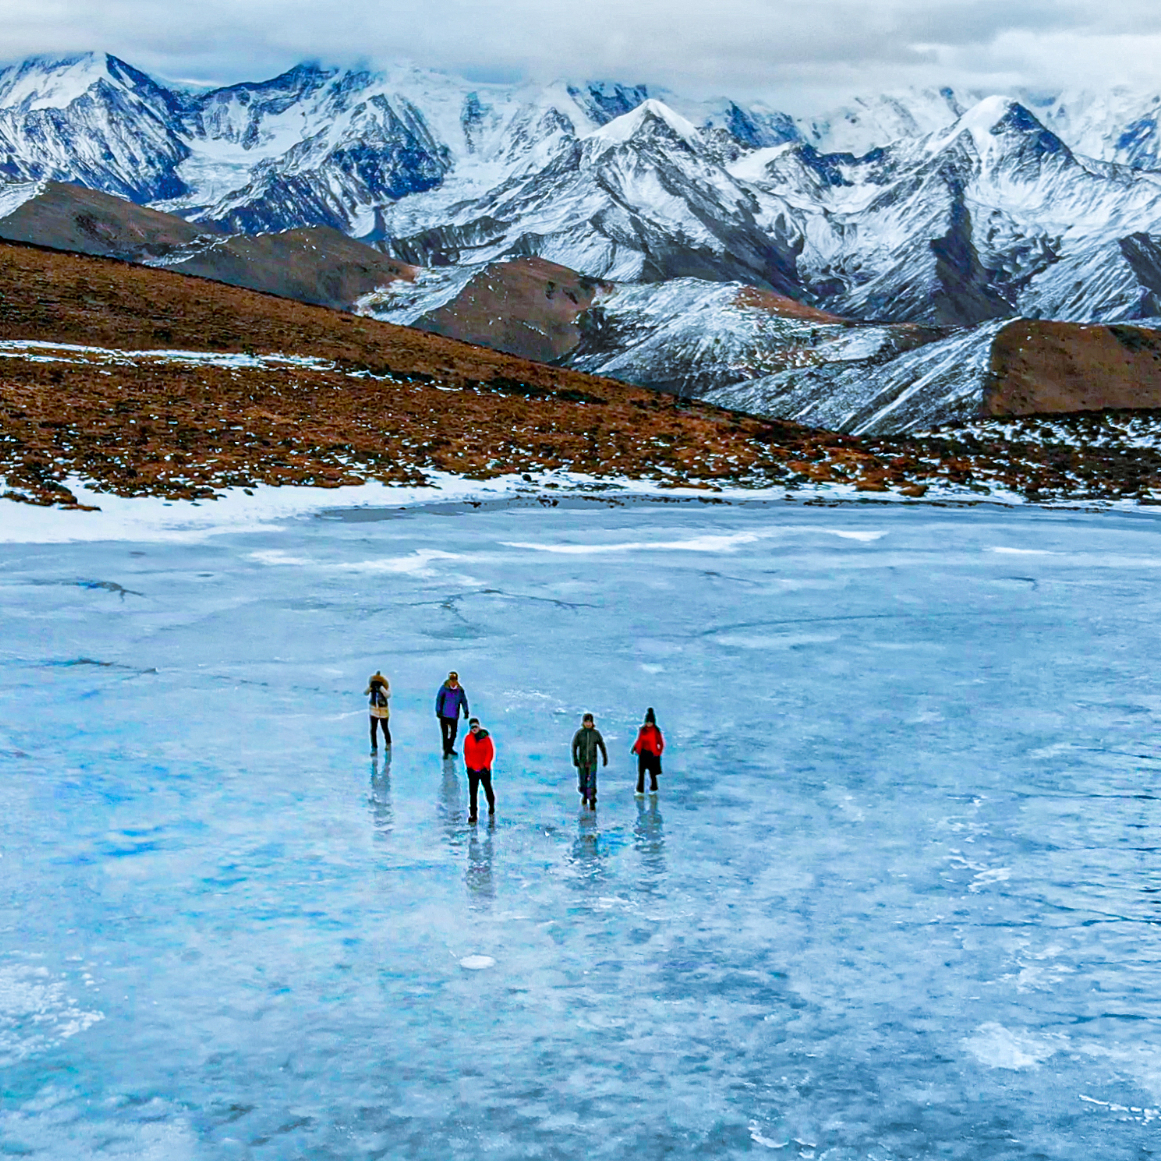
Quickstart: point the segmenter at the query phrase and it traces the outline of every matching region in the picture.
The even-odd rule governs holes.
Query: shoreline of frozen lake
[[[480,481],[437,471],[428,486],[404,486],[373,482],[329,488],[294,485],[228,489],[217,499],[199,501],[169,500],[159,497],[123,497],[93,490],[74,477],[64,482],[79,503],[96,511],[32,505],[0,497],[0,543],[46,543],[124,539],[190,541],[217,534],[271,531],[279,521],[324,512],[369,509],[406,510],[456,504],[558,503],[586,498],[594,502],[745,504],[798,502],[815,503],[901,504],[930,503],[1024,505],[1028,502],[1019,494],[996,491],[983,497],[967,488],[932,489],[919,502],[896,493],[859,493],[853,484],[824,484],[801,489],[705,486],[661,487],[656,481],[560,472],[532,476],[508,475]],[[1132,501],[1113,501],[1092,507],[1132,510],[1140,506]]]
[[[1001,506],[657,504],[528,507],[444,503],[383,513],[265,514],[252,525],[166,540],[157,526],[135,539],[0,543],[0,899],[0,1056],[6,1068],[0,1140],[7,1151],[46,1157],[686,1156],[1138,1158],[1161,1126],[1161,959],[1156,634],[1161,521],[1150,509],[1099,514]],[[498,743],[496,826],[468,827],[463,769],[441,764],[431,699],[451,666]],[[611,748],[596,819],[581,813],[566,752],[582,710],[593,710]],[[628,750],[645,705],[654,705],[669,742],[660,796],[636,800]],[[377,665],[393,680],[391,763],[368,758],[362,685]]]

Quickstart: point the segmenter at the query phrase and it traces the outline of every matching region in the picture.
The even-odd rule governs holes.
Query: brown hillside
[[[0,222],[0,238],[102,256],[119,257],[134,261],[163,258],[196,243],[223,237],[212,227],[192,224],[178,217],[139,206],[124,199],[73,184],[49,182],[41,193],[25,202]]]
[[[76,504],[67,482],[77,476],[97,492],[189,498],[213,496],[226,487],[265,483],[333,486],[367,480],[420,482],[438,470],[475,478],[568,469],[605,477],[645,478],[664,484],[848,483],[860,492],[922,495],[928,484],[951,484],[985,494],[994,486],[1035,496],[1161,497],[1161,455],[1149,448],[1089,442],[1087,424],[1129,430],[1112,412],[1084,420],[1065,444],[1047,441],[1037,420],[1022,443],[968,432],[936,437],[868,441],[734,413],[394,326],[193,278],[109,260],[0,244],[0,370],[0,474],[5,496],[44,504]],[[20,340],[91,347],[42,346],[21,351]],[[181,352],[243,352],[214,357]]]
[[[453,300],[416,320],[415,327],[541,361],[552,361],[572,351],[579,344],[581,333],[576,320],[592,303],[596,292],[605,284],[537,256],[492,264],[472,278]]]
[[[214,229],[136,205],[124,199],[75,185],[55,182],[0,221],[0,238],[151,265],[337,309],[349,309],[359,297],[399,278],[412,279],[416,270],[326,226],[255,236],[226,236]]]
[[[738,307],[764,310],[773,315],[823,323],[840,323],[846,321],[841,317],[813,307],[784,295],[754,287],[746,287],[738,292],[735,301]]]
[[[991,380],[984,391],[982,414],[994,416],[1020,416],[1044,413],[1090,411],[1108,408],[1161,408],[1161,333],[1127,325],[1091,325],[1035,320],[1019,320],[1001,330],[992,344]]]
[[[508,376],[538,386],[600,392],[610,382],[578,372],[558,369],[407,328],[160,270],[90,257],[0,244],[0,339],[29,339],[133,350],[176,348],[191,350],[305,354],[379,372],[431,376],[450,386]]]
[[[847,437],[731,413],[576,372],[546,366],[430,334],[149,268],[26,247],[0,245],[0,339],[98,347],[90,352],[37,348],[30,358],[0,358],[0,472],[10,496],[42,503],[74,503],[65,481],[75,474],[99,489],[125,495],[210,496],[223,487],[260,483],[340,484],[363,480],[420,481],[433,469],[474,476],[560,469],[670,481],[859,479],[872,470],[875,489],[908,480]],[[251,358],[222,367],[159,350],[279,353],[332,362],[309,366]]]

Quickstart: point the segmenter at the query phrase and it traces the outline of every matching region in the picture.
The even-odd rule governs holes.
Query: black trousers
[[[443,753],[445,757],[450,755],[453,751],[457,736],[459,720],[458,716],[450,718],[441,716],[440,721],[443,744]]]
[[[490,769],[480,770],[467,770],[469,784],[469,819],[477,818],[478,790],[482,784],[488,805],[490,814],[495,812],[495,798],[492,786]]]
[[[388,720],[370,716],[370,727],[371,749],[377,749],[377,727],[381,728],[385,747],[391,745],[392,741],[388,725]]]
[[[661,773],[661,760],[659,756],[643,750],[638,756],[638,768],[637,793],[644,793],[644,779],[647,771],[650,776],[651,782],[650,789],[655,792],[658,788],[657,778]]]

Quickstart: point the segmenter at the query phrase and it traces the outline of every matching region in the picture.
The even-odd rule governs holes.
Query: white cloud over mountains
[[[1161,89],[1161,4],[1151,0],[721,0],[589,0],[579,5],[552,5],[540,0],[346,0],[336,5],[313,0],[201,0],[193,6],[167,0],[5,0],[0,56],[11,59],[37,52],[105,49],[161,77],[222,83],[266,78],[305,58],[339,64],[405,59],[487,80],[601,78],[668,86],[693,95],[764,96],[797,113],[852,93],[945,83],[998,90],[1011,86],[1104,86],[1121,83]]]

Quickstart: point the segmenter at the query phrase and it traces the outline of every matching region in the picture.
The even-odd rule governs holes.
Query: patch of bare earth
[[[474,276],[454,299],[416,320],[414,326],[429,332],[480,344],[525,358],[546,361],[556,360],[574,350],[582,338],[577,318],[591,306],[597,291],[612,285],[585,277],[567,268],[535,256],[492,264]]]
[[[1019,320],[1002,329],[993,342],[991,380],[984,396],[983,413],[992,416],[1022,416],[1041,413],[1161,407],[1161,333],[1128,325],[1090,325],[1039,320]]]

